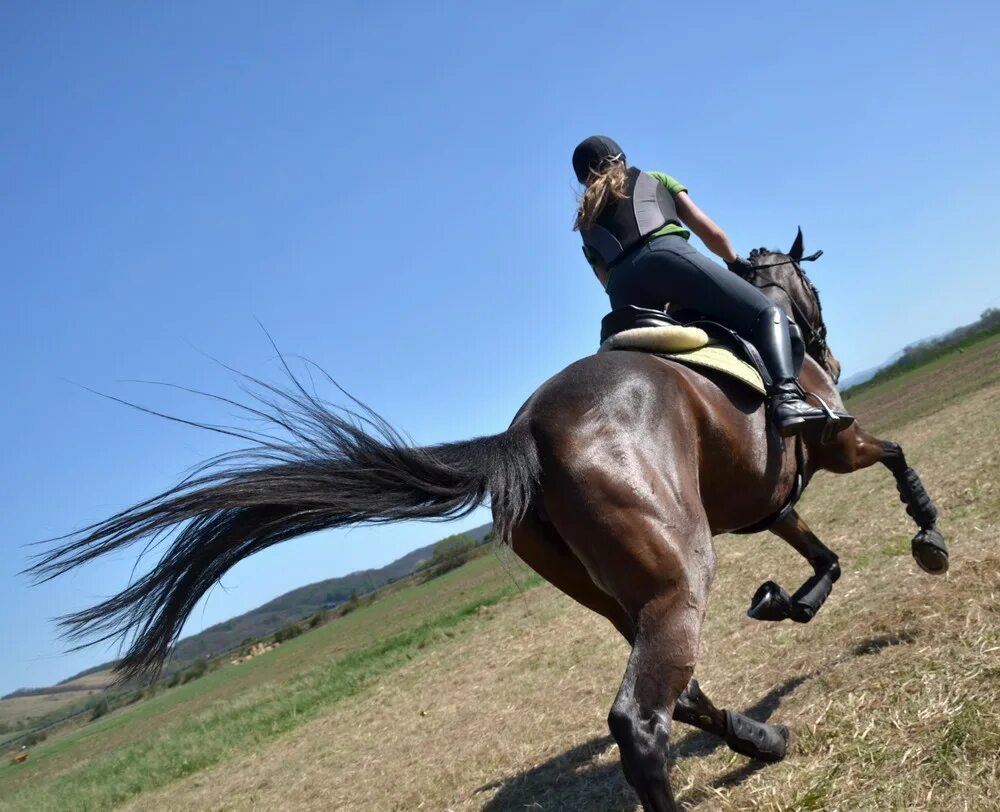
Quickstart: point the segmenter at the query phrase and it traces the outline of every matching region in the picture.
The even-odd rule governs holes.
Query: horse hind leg
[[[531,513],[514,529],[511,546],[521,559],[568,597],[608,619],[631,646],[635,638],[634,624],[622,606],[594,583],[588,572],[551,525]],[[701,688],[697,680],[692,678],[674,706],[673,719],[723,739],[730,748],[736,752],[758,760],[772,762],[784,758],[789,740],[788,729],[784,726],[758,722],[736,711],[717,708]]]
[[[515,553],[536,572],[573,600],[607,619],[630,644],[634,641],[635,629],[632,619],[620,603],[597,586],[584,566],[557,532],[551,523],[542,520],[532,511],[525,518],[513,531],[511,545]]]
[[[672,490],[652,472],[653,487],[646,493],[635,491],[614,466],[590,459],[587,466],[563,480],[550,479],[545,505],[557,532],[599,587],[621,605],[632,620],[634,631],[631,652],[620,689],[609,713],[608,726],[617,743],[625,777],[634,788],[647,812],[672,812],[677,809],[669,779],[669,739],[676,703],[693,675],[709,588],[715,571],[711,535],[700,504],[682,505],[666,497]]]
[[[692,677],[697,650],[703,607],[689,601],[682,590],[672,590],[647,603],[639,613],[636,637],[621,686],[608,716],[608,725],[618,745],[625,777],[636,791],[646,812],[672,812],[677,809],[669,778],[669,745],[671,722],[677,701]]]
[[[753,597],[747,615],[753,619],[767,621],[778,621],[789,619],[802,623],[808,622],[816,615],[831,593],[833,584],[839,579],[841,572],[837,555],[824,545],[797,513],[793,510],[779,523],[771,527],[771,531],[787,542],[808,561],[814,570],[814,574],[791,596],[779,585],[772,581],[762,584]]]
[[[671,718],[714,730],[736,752],[766,762],[781,761],[787,753],[789,738],[787,727],[758,722],[738,712],[717,709],[692,678],[704,609],[704,602],[681,580],[675,588],[648,602],[640,611],[636,639],[621,686],[608,717],[609,728],[618,745],[626,778],[636,791],[646,812],[673,812],[678,809],[669,780]]]

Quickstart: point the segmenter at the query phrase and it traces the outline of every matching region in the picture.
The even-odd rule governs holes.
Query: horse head
[[[803,336],[806,351],[830,376],[835,383],[840,379],[841,366],[826,342],[827,330],[823,318],[819,292],[802,268],[801,262],[817,260],[823,251],[818,251],[809,256],[803,256],[803,235],[800,227],[792,246],[786,254],[764,248],[753,249],[749,258],[755,270],[746,278],[788,314],[797,324]]]

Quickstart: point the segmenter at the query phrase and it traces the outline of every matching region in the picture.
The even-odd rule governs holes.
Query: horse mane
[[[825,322],[819,290],[813,282],[799,262],[795,261],[790,263],[797,273],[803,282],[811,292],[815,300],[820,321],[820,327],[825,331]],[[758,260],[768,255],[789,256],[783,252],[762,247],[751,249],[749,256],[750,261]],[[764,270],[763,266],[760,270]]]

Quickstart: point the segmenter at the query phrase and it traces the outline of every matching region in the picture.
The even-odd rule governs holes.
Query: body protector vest
[[[680,225],[675,203],[668,189],[653,176],[633,167],[628,170],[627,197],[613,200],[607,204],[591,228],[580,230],[584,245],[600,258],[601,262],[609,269],[627,253],[641,244],[646,237],[671,222]]]

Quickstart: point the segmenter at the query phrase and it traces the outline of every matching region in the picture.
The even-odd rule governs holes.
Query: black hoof
[[[761,585],[753,596],[750,607],[747,612],[748,616],[754,619],[764,621],[781,621],[787,619],[791,616],[791,600],[787,592],[779,585],[772,581],[768,581]]]
[[[770,763],[781,761],[787,753],[790,737],[789,729],[783,725],[773,725],[759,722],[735,711],[725,710],[726,726],[725,740],[728,746],[736,752],[754,759]]]
[[[939,531],[932,527],[919,531],[911,543],[912,555],[922,570],[930,574],[936,575],[945,573],[949,568],[949,555],[946,543]]]

